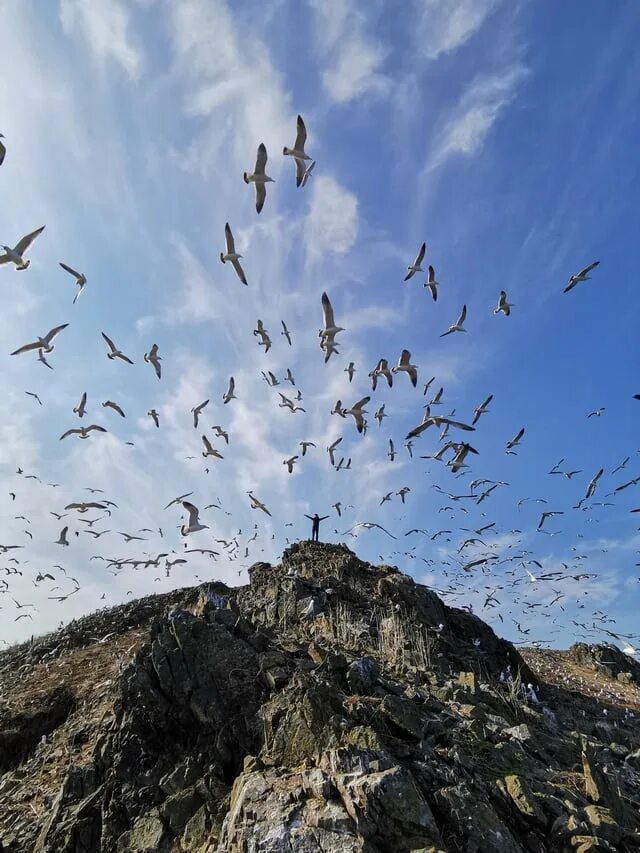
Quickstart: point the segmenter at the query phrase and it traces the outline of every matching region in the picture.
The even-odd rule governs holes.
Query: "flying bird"
[[[601,468],[589,482],[584,500],[588,500],[593,497],[596,491],[598,481],[604,472],[604,468]]]
[[[426,248],[426,244],[427,243],[423,242],[413,263],[409,265],[407,269],[408,271],[405,277],[404,281],[408,280],[414,275],[418,272],[421,272],[422,270],[421,264],[425,254]]]
[[[480,417],[488,411],[488,407],[491,402],[493,398],[493,394],[490,394],[474,411],[474,416],[472,422],[472,426],[475,426]]]
[[[121,407],[116,403],[112,401],[108,400],[102,403],[102,407],[108,407],[112,409],[117,413],[123,418],[125,418],[125,414]]]
[[[431,265],[429,265],[428,270],[428,276],[426,281],[424,285],[425,288],[429,289],[434,302],[437,301],[437,288],[440,283],[436,280],[434,267]]]
[[[227,391],[223,395],[223,403],[226,404],[232,399],[238,399],[235,395],[235,381],[232,375],[229,380],[228,387]]]
[[[466,332],[467,330],[463,328],[467,313],[467,308],[465,303],[458,318],[454,324],[452,324],[446,332],[441,334],[440,337],[443,337],[455,332]]]
[[[559,515],[564,514],[564,511],[544,511],[541,515],[537,530],[541,530],[544,524],[547,519]]]
[[[293,149],[286,147],[283,148],[283,155],[294,157],[296,168],[296,187],[302,186],[306,173],[306,166],[305,161],[311,160],[311,157],[305,153],[304,147],[307,137],[307,131],[302,117],[298,114],[297,119],[297,133]]]
[[[507,450],[512,450],[513,447],[518,446],[525,433],[525,429],[523,426],[519,431],[513,439],[507,442]]]
[[[52,329],[44,336],[39,338],[34,342],[24,345],[10,354],[15,355],[20,354],[37,349],[43,352],[50,353],[54,348],[52,342],[58,334],[64,330],[69,324],[65,323]]]
[[[380,530],[392,538],[397,540],[397,537],[392,534],[379,524],[370,522],[361,522],[354,525],[348,530],[343,532],[341,535],[346,535],[359,528],[362,528],[367,530],[374,529],[378,529]]]
[[[302,188],[306,185],[311,175],[316,164],[316,160],[312,160],[306,168],[300,185]]]
[[[408,350],[404,349],[399,357],[398,364],[392,368],[392,373],[404,372],[407,374],[414,388],[417,386],[417,367],[411,363],[411,354]]]
[[[5,254],[0,255],[0,265],[8,263],[13,263],[15,267],[16,271],[26,270],[30,264],[30,260],[25,260],[23,257],[34,241],[44,229],[44,225],[29,234],[21,238],[13,249],[6,245],[1,246],[4,250]]]
[[[41,406],[43,405],[42,402],[37,393],[28,391],[26,391],[25,394],[34,398],[40,405]]]
[[[105,433],[108,431],[104,427],[94,424],[84,427],[70,429],[61,435],[59,441],[71,435],[78,435],[80,439],[89,439],[91,431],[97,431]]]
[[[147,412],[147,415],[152,418],[153,421],[157,429],[160,426],[158,413],[155,408],[153,408]]]
[[[118,358],[123,361],[131,365],[134,363],[117,348],[111,339],[102,331],[102,336],[106,343],[109,349],[109,352],[107,352],[107,357],[111,360]]]
[[[70,545],[67,539],[68,526],[65,526],[61,531],[58,539],[55,544],[58,544],[64,546]]]
[[[211,456],[222,459],[224,458],[212,445],[205,434],[204,436],[203,434],[202,439],[205,449],[202,453],[202,456],[206,458],[206,457]]]
[[[204,529],[208,529],[207,525],[202,525],[199,521],[199,510],[194,504],[183,500],[182,505],[188,513],[188,523],[182,525],[180,531],[182,536],[186,536],[190,534]]]
[[[150,363],[153,367],[157,377],[159,380],[161,377],[161,368],[160,361],[162,360],[158,353],[158,345],[154,343],[149,351],[144,354],[143,358],[146,363]]]
[[[566,293],[570,291],[580,283],[590,279],[589,272],[598,266],[600,262],[599,261],[595,261],[584,268],[577,273],[570,276],[568,280],[568,283],[563,292]]]
[[[512,306],[514,305],[507,301],[507,293],[503,290],[500,291],[499,300],[497,306],[494,311],[494,314],[502,313],[506,316],[510,316]]]
[[[225,237],[226,251],[220,254],[220,259],[223,264],[229,261],[233,267],[239,279],[244,285],[248,285],[245,274],[239,260],[242,256],[236,252],[233,235],[228,222],[225,225]]]
[[[360,434],[364,431],[365,423],[363,416],[366,412],[364,406],[370,401],[371,397],[367,396],[356,402],[350,409],[344,409],[345,414],[351,414],[354,418],[357,429]]]
[[[83,417],[86,411],[87,392],[84,392],[78,405],[73,408],[73,413],[78,415],[81,419]]]
[[[289,331],[284,321],[282,320],[281,319],[281,324],[283,328],[281,335],[285,336],[286,339],[290,347],[291,346],[292,346],[291,336]]]
[[[354,366],[354,362],[349,362],[348,366],[342,371],[348,374],[349,381],[351,384],[353,377],[353,376],[356,371]]]
[[[60,267],[74,277],[78,290],[75,295],[72,304],[76,304],[75,303],[82,292],[87,282],[86,276],[82,273],[80,273],[64,263],[60,262]]]
[[[251,503],[251,509],[259,509],[269,516],[271,516],[270,512],[263,503],[254,496],[250,490],[248,493]]]
[[[265,169],[268,157],[266,148],[264,144],[260,143],[258,147],[256,161],[253,173],[243,172],[243,178],[246,184],[254,183],[256,196],[256,210],[258,214],[262,211],[266,197],[266,182],[274,182],[272,178],[268,177],[265,172]]]
[[[287,466],[288,472],[289,474],[293,473],[293,468],[295,463],[299,457],[295,455],[285,460],[284,459],[283,464]]]
[[[194,428],[198,427],[199,420],[199,416],[202,411],[209,403],[209,398],[197,406],[192,408],[191,412],[193,415],[193,420]]]

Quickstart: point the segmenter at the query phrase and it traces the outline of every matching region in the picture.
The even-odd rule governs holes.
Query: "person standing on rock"
[[[305,514],[305,517],[312,521],[312,534],[311,541],[319,541],[319,525],[321,521],[326,519],[330,516],[326,516],[320,517],[316,512],[313,517]]]

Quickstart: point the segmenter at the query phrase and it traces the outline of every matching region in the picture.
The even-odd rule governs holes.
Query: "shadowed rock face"
[[[640,735],[636,721],[623,708],[599,703],[541,684],[519,653],[473,614],[449,608],[432,592],[391,567],[366,565],[345,547],[305,542],[287,548],[280,565],[255,564],[247,587],[232,590],[219,583],[150,598],[85,618],[52,635],[0,654],[2,701],[0,705],[0,850],[93,853],[100,851],[193,851],[199,853],[239,851],[507,851],[639,850]],[[538,685],[539,702],[525,699],[518,680]],[[626,663],[621,659],[617,670],[596,675],[612,681]]]

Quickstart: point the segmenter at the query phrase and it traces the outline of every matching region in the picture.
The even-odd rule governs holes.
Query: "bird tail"
[[[244,182],[248,184],[249,183],[248,174],[247,172],[243,172],[243,178]]]
[[[220,259],[223,264],[226,263],[224,256],[224,255],[221,251],[220,255]]]
[[[287,155],[292,153],[292,152],[286,145],[283,149],[283,155]]]

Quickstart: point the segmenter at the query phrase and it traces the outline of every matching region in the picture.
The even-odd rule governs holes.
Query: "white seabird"
[[[436,281],[434,267],[431,265],[429,265],[428,270],[428,275],[427,280],[423,286],[429,290],[432,296],[434,302],[437,301],[437,289],[439,282]]]
[[[104,427],[94,424],[86,426],[83,426],[79,428],[73,428],[68,430],[61,435],[59,441],[71,435],[78,435],[80,439],[89,439],[91,431],[97,431],[105,433],[108,431]]]
[[[204,529],[208,529],[207,525],[202,525],[199,521],[199,510],[195,505],[187,501],[182,501],[182,505],[187,511],[189,515],[188,524],[181,526],[181,535],[184,536]]]
[[[472,422],[472,426],[475,426],[480,417],[488,411],[488,407],[491,402],[493,398],[493,394],[490,394],[474,411],[474,416]]]
[[[568,283],[563,292],[565,293],[571,290],[580,283],[590,279],[588,273],[598,266],[600,262],[599,261],[595,261],[584,268],[577,273],[570,276],[568,280]]]
[[[254,183],[256,195],[256,209],[258,214],[262,211],[266,197],[266,183],[275,181],[266,175],[265,170],[267,159],[268,159],[265,144],[261,143],[258,147],[256,161],[253,173],[243,172],[243,178],[246,184]]]
[[[118,358],[126,362],[131,365],[133,365],[132,361],[116,347],[112,340],[102,331],[102,336],[106,343],[109,348],[109,352],[107,352],[107,357],[111,360]]]
[[[365,427],[365,423],[363,415],[367,412],[363,407],[371,400],[370,396],[367,396],[353,404],[351,408],[344,410],[345,414],[351,414],[354,418],[357,429],[359,433],[363,433]]]
[[[160,361],[162,360],[158,353],[158,345],[154,343],[149,351],[143,355],[144,361],[151,364],[154,369],[158,379],[161,379],[161,368]]]
[[[37,349],[42,353],[43,352],[50,353],[54,348],[52,342],[57,335],[66,328],[69,324],[66,323],[52,329],[44,336],[39,338],[34,342],[24,345],[10,354],[15,355],[30,351]]]
[[[235,390],[235,381],[232,375],[229,380],[228,389],[223,395],[223,403],[226,404],[232,399],[237,399],[234,392]]]
[[[303,180],[307,177],[305,161],[311,160],[311,157],[305,153],[304,148],[307,136],[306,128],[302,118],[299,114],[297,117],[297,134],[293,149],[286,147],[283,148],[283,155],[294,157],[296,168],[296,183],[297,187],[303,186]]]
[[[454,324],[452,324],[446,332],[439,336],[443,337],[455,332],[466,332],[467,330],[463,328],[467,313],[466,303],[463,307],[460,315]]]
[[[244,285],[248,285],[245,274],[239,260],[243,256],[236,252],[234,240],[228,221],[225,225],[225,237],[226,251],[220,254],[220,259],[223,264],[229,261],[233,267],[239,279]]]
[[[13,249],[6,245],[2,246],[6,254],[0,255],[0,264],[13,263],[17,272],[28,268],[30,264],[30,260],[25,260],[23,256],[37,237],[44,230],[45,226],[42,226],[33,232],[21,238]]]
[[[208,439],[206,435],[202,435],[202,439],[205,449],[206,450],[202,452],[202,456],[206,458],[206,457],[211,456],[222,459],[224,458],[222,454],[213,447],[211,443]]]
[[[392,368],[392,373],[404,372],[408,375],[413,387],[417,387],[417,366],[411,364],[411,354],[409,350],[404,349],[401,354],[397,365]]]
[[[422,270],[421,264],[425,254],[426,248],[426,244],[427,243],[423,242],[415,259],[412,264],[408,266],[407,270],[408,270],[407,274],[405,277],[404,281],[409,280],[415,273],[423,271]]]
[[[191,413],[193,414],[193,418],[194,428],[198,428],[198,422],[199,416],[202,411],[209,403],[209,398],[203,402],[197,406],[196,406],[191,409]]]
[[[511,310],[514,304],[507,302],[507,296],[506,291],[502,290],[500,291],[499,300],[497,306],[494,310],[494,314],[502,313],[506,316],[510,316]]]

